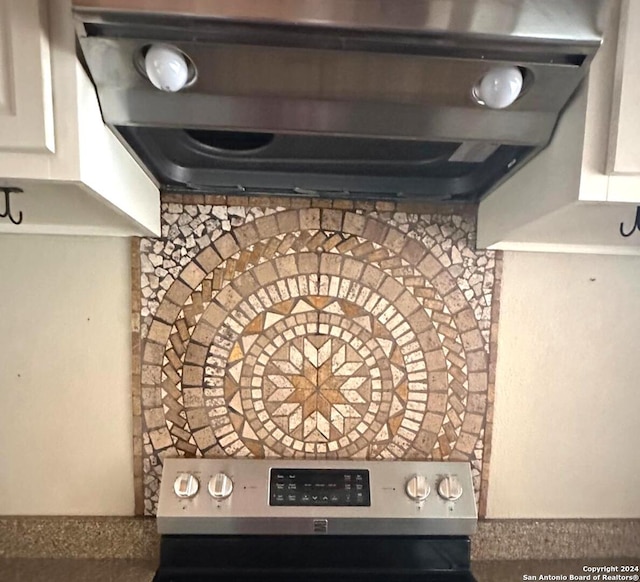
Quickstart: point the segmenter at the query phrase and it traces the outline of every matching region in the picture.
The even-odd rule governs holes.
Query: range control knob
[[[177,477],[174,483],[174,491],[177,497],[186,499],[194,497],[197,493],[199,489],[199,483],[196,477],[189,473],[180,473]]]
[[[413,500],[420,502],[425,500],[428,496],[430,492],[430,487],[425,476],[423,475],[416,474],[407,481],[406,488],[406,494]]]
[[[463,493],[463,489],[457,477],[451,475],[447,475],[438,483],[438,493],[440,497],[448,501],[455,501],[459,499]]]
[[[208,486],[208,490],[211,496],[215,499],[224,499],[230,496],[233,490],[233,482],[230,477],[223,473],[219,473],[210,479]]]

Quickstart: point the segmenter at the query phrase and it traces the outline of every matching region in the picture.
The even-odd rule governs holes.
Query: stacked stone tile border
[[[143,496],[144,489],[143,485],[142,438],[141,367],[141,356],[140,352],[141,346],[140,327],[141,291],[140,238],[131,238],[131,286],[132,290],[131,313],[132,355],[132,379],[133,447],[134,490],[136,513],[141,513],[141,509],[144,505]]]
[[[154,514],[163,457],[171,456],[411,459],[470,460],[480,509],[484,512],[495,364],[496,302],[501,254],[475,250],[475,208],[467,206],[272,197],[163,195],[162,239],[141,239],[131,252],[134,263],[140,264],[140,287],[135,289],[133,322],[134,359],[133,388],[135,424],[142,434],[135,436],[137,513]],[[140,360],[136,362],[136,346],[141,346]]]

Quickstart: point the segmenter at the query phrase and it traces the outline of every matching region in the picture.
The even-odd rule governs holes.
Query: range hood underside
[[[171,2],[157,2],[152,9],[139,0],[74,0],[81,27],[81,46],[98,91],[104,118],[164,188],[194,191],[284,192],[312,195],[477,201],[548,144],[563,108],[579,86],[600,41],[598,14],[604,0],[517,0],[462,3],[446,0],[376,1],[369,4],[329,0],[323,5],[332,13],[308,14],[312,4],[272,0],[257,2],[203,0],[188,14]],[[156,42],[168,43],[187,55],[197,73],[194,83],[179,93],[164,93],[153,88],[141,69],[145,48]],[[521,97],[508,109],[497,111],[480,106],[472,97],[472,89],[493,66],[518,66],[525,77]]]

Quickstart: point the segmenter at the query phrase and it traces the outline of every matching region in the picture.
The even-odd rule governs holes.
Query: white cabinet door
[[[640,141],[637,137],[640,133],[640,71],[640,2],[636,0],[623,0],[621,10],[612,111],[612,119],[608,161],[609,174],[640,174]]]
[[[47,9],[48,2],[44,0],[0,0],[0,155],[4,152],[46,153],[55,151],[51,64],[49,43]]]

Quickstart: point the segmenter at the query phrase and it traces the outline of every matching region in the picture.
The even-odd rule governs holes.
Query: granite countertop
[[[0,581],[5,582],[151,582],[157,565],[153,561],[116,559],[111,560],[0,558]],[[585,575],[584,566],[607,566],[638,565],[638,560],[612,559],[604,559],[592,560],[525,560],[473,562],[472,570],[479,582],[522,582],[526,576],[535,577],[525,579],[530,581],[539,580],[540,576],[573,576]],[[555,580],[566,580],[564,577]]]

